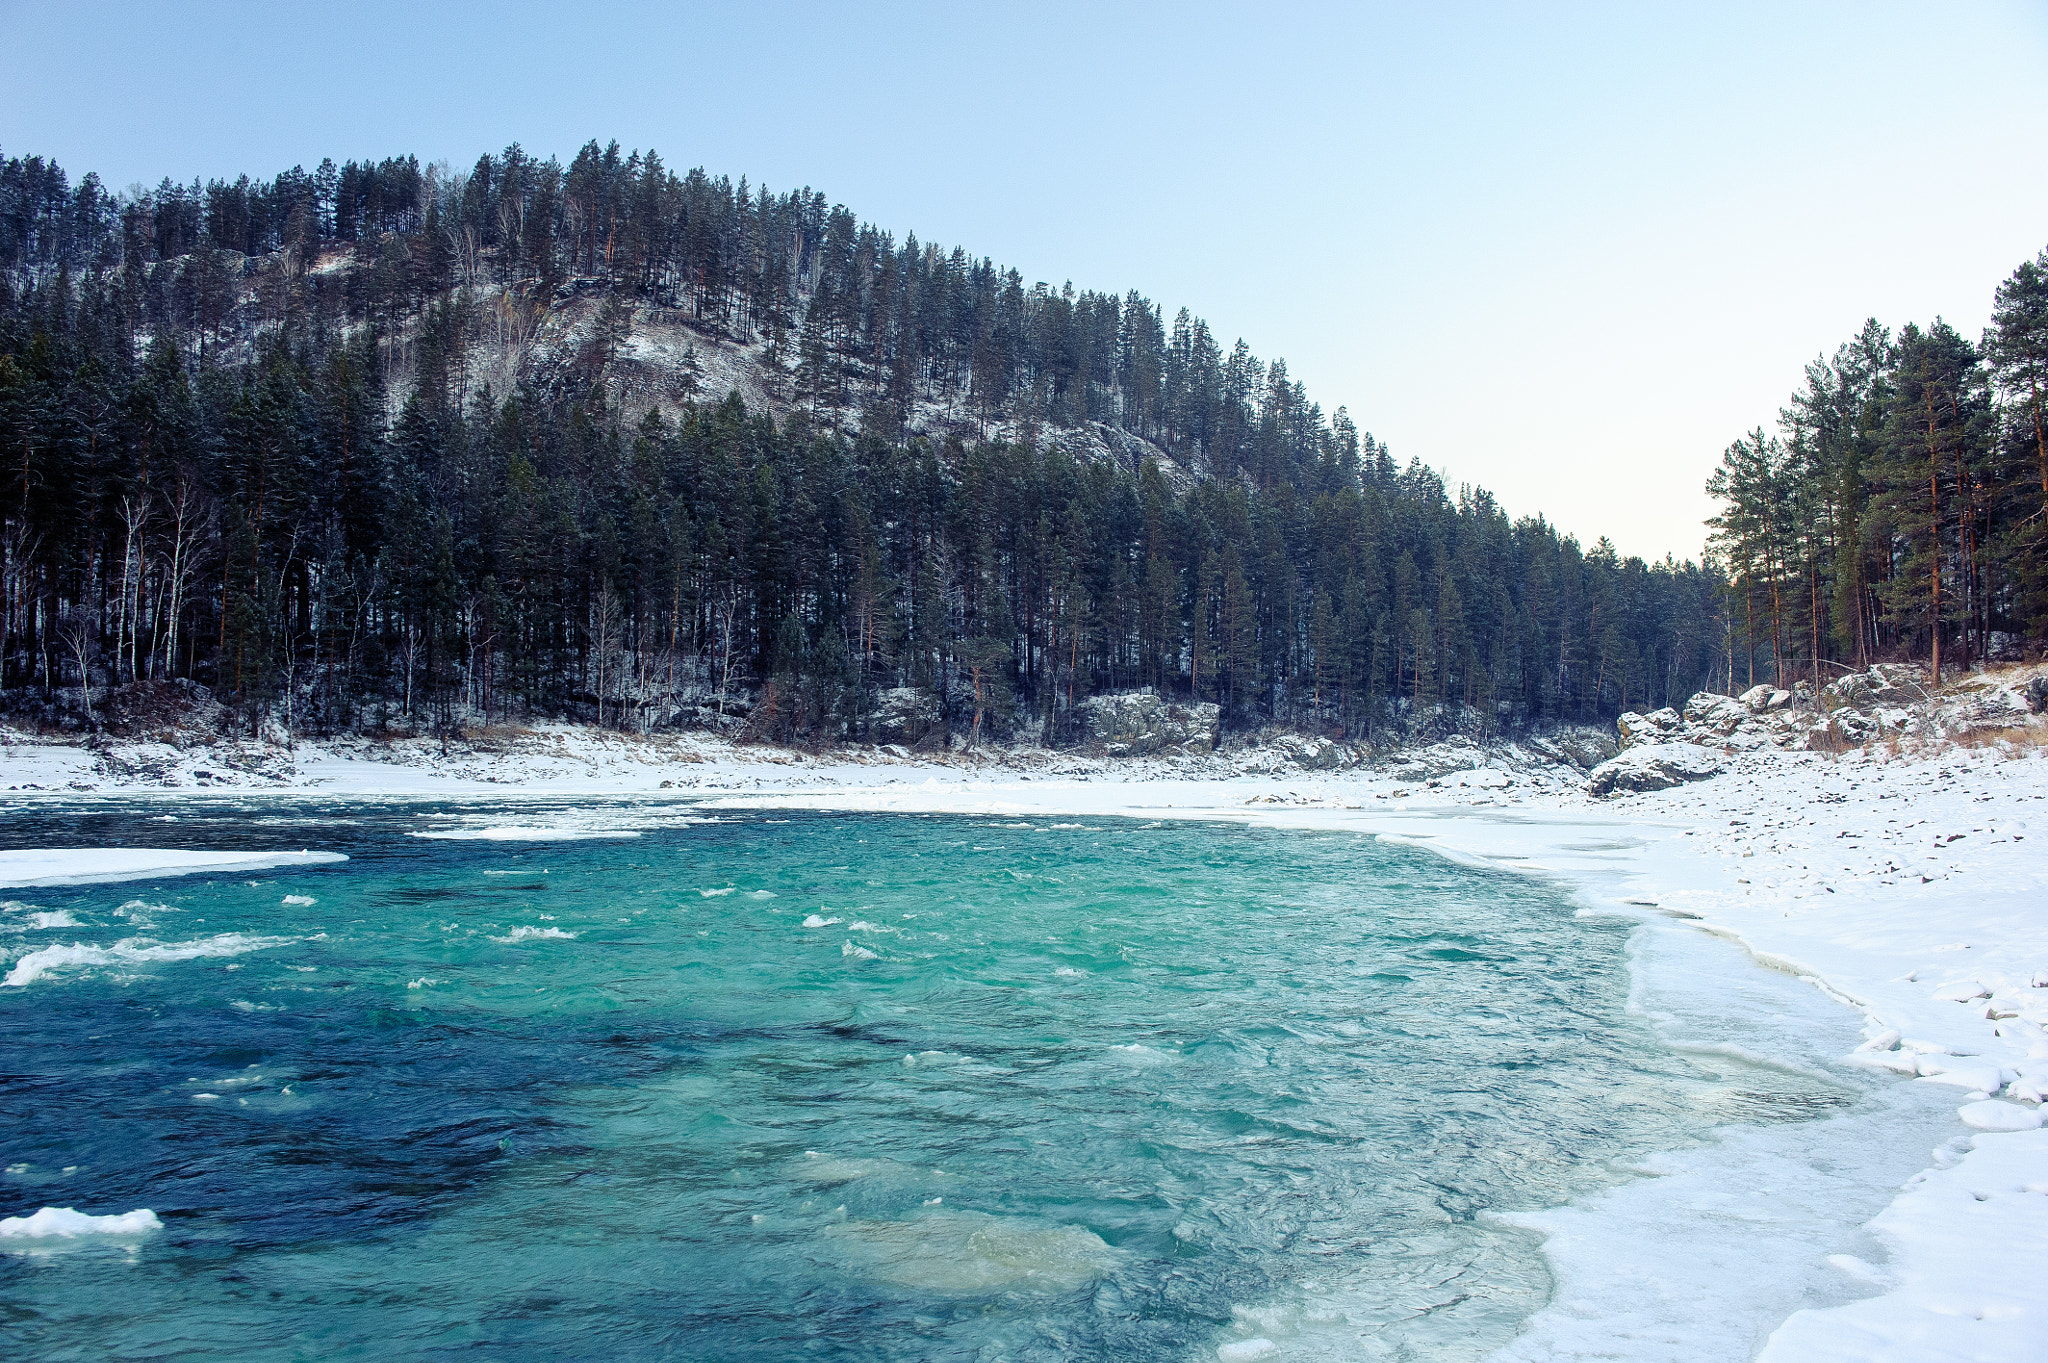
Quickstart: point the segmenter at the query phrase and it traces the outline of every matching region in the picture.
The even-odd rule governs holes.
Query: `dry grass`
[[[1977,750],[1992,750],[2007,758],[2048,757],[2048,724],[2026,724],[1997,728],[1977,728],[1955,736],[1950,742],[1956,747]]]

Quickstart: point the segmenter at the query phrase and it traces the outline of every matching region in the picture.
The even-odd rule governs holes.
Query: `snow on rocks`
[[[1089,742],[1101,745],[1110,756],[1121,757],[1171,751],[1191,755],[1204,755],[1214,750],[1219,739],[1220,707],[1213,702],[1177,703],[1149,691],[1100,695],[1084,700],[1076,707]]]
[[[1642,792],[1660,790],[1717,775],[1724,767],[1723,759],[1708,749],[1695,743],[1674,741],[1630,748],[1594,769],[1586,781],[1587,794],[1599,797],[1621,792]]]

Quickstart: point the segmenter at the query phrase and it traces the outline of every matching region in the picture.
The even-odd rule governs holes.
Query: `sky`
[[[1987,322],[1995,285],[2048,244],[2048,4],[2011,2],[1653,5],[1271,4],[550,4],[36,3],[0,0],[0,155],[42,154],[116,187],[407,153],[461,167],[512,142],[566,160],[593,137],[782,190],[808,184],[879,226],[1013,265],[1030,281],[1142,294],[1286,364],[1327,412],[1341,405],[1395,452],[1493,492],[1506,509],[1649,558],[1698,556],[1713,507],[1702,488],[1729,442],[1775,418],[1809,360],[1843,342],[1871,315],[1891,327],[1941,316],[1973,338]]]

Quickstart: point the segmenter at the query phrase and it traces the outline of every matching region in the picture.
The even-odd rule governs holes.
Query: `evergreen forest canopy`
[[[1819,679],[1884,658],[1925,659],[1938,680],[1944,670],[2039,651],[2048,634],[2048,249],[1997,287],[1991,324],[1975,345],[1941,320],[1891,333],[1873,318],[1831,357],[1815,358],[1778,418],[1776,435],[1758,428],[1729,446],[1707,489],[1724,507],[1712,521],[1711,547],[1729,573],[1738,674],[1749,680]]]
[[[1722,575],[1712,566],[1620,558],[1605,539],[1592,549],[1389,453],[1340,409],[1327,417],[1285,370],[1140,297],[1025,284],[1015,270],[879,230],[809,190],[779,194],[591,143],[566,168],[510,148],[459,174],[406,157],[114,194],[37,156],[0,161],[0,683],[17,706],[91,688],[191,678],[254,723],[317,732],[395,722],[447,728],[517,716],[566,716],[634,729],[698,721],[784,742],[875,738],[885,709],[925,711],[937,733],[1073,741],[1076,705],[1093,693],[1142,687],[1219,702],[1232,728],[1282,723],[1361,739],[1592,719],[1679,700],[1738,667]]]

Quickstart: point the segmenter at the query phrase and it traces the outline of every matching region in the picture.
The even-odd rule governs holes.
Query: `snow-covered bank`
[[[1572,886],[1588,912],[1625,913],[1738,941],[1766,965],[1807,978],[1866,1019],[1859,1061],[1951,1103],[1934,1162],[1871,1223],[1872,1247],[1854,1253],[1802,1242],[1791,1258],[1840,1287],[1813,1299],[1836,1301],[1777,1322],[1765,1358],[2001,1359],[2036,1355],[2048,1321],[2035,1267],[2048,1239],[2048,1132],[1994,1130],[2037,1120],[2048,1079],[2048,889],[2048,762],[1962,746],[1921,758],[1758,751],[1729,755],[1719,776],[1665,790],[1593,801],[1576,769],[1472,749],[1462,769],[1426,762],[1416,770],[1320,772],[1250,754],[1112,763],[1064,755],[1022,753],[1003,765],[872,752],[816,758],[697,740],[642,744],[567,731],[540,736],[537,752],[437,754],[426,744],[301,746],[289,779],[235,781],[234,799],[258,789],[352,797],[488,797],[494,809],[467,819],[468,837],[538,828],[526,799],[619,796],[676,800],[692,809],[767,807],[990,814],[1019,819],[1127,815],[1150,819],[1229,819],[1267,826],[1350,830],[1423,845],[1468,863],[1556,877]],[[1658,1162],[1632,1208],[1598,1202],[1538,1224],[1558,1269],[1559,1295],[1509,1352],[1517,1358],[1712,1356],[1696,1321],[1725,1308],[1708,1254],[1685,1290],[1647,1290],[1618,1227],[1647,1224],[1642,1199],[1689,1206],[1696,1225],[1750,1234],[1774,1212],[1776,1169],[1827,1163],[1827,1125],[1785,1128],[1810,1135],[1812,1149],[1746,1148],[1733,1136],[1717,1159],[1685,1151]],[[193,792],[113,783],[82,749],[14,749],[0,755],[0,784],[54,786],[66,800],[114,795],[188,801]],[[1721,1329],[1715,1341],[1752,1339],[1742,1330]]]

